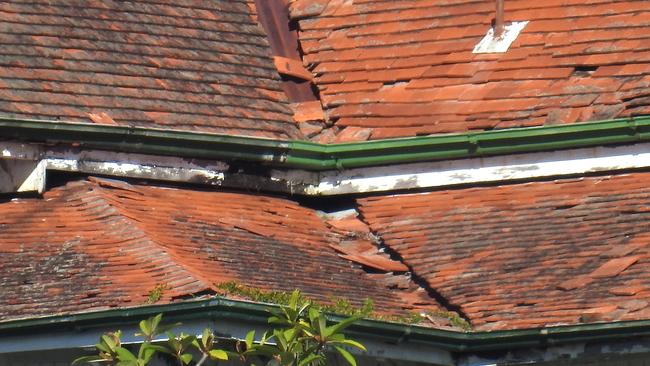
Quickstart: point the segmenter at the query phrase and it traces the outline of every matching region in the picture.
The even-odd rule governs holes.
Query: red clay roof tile
[[[358,305],[366,298],[372,298],[379,312],[397,314],[417,306],[399,297],[419,288],[407,280],[408,290],[398,291],[389,289],[388,284],[376,279],[356,265],[340,257],[334,249],[343,243],[344,236],[332,232],[316,213],[289,200],[258,195],[132,185],[119,181],[91,178],[90,181],[76,181],[47,192],[43,199],[17,199],[0,204],[0,287],[4,295],[0,300],[0,320],[111,307],[143,304],[156,285],[166,284],[161,302],[170,302],[202,293],[214,293],[217,282],[234,281],[260,289],[290,291],[299,287],[307,296],[326,302],[334,298],[345,298]],[[390,270],[404,269],[404,265],[364,251],[355,253],[364,257],[370,265]],[[440,309],[433,299],[428,299],[427,308]],[[365,246],[377,252],[377,247],[366,241]]]
[[[180,1],[173,4],[145,2],[95,1],[80,3],[62,0],[43,3],[3,2],[0,6],[2,16],[0,42],[6,50],[0,61],[0,113],[6,116],[104,123],[113,119],[117,124],[280,138],[303,138],[292,120],[292,113],[281,87],[265,34],[253,18],[247,1],[212,1],[208,2]],[[104,115],[111,118],[92,118]]]
[[[603,320],[603,314],[593,315],[592,309],[606,306],[618,310],[610,315],[613,320],[643,319],[645,309],[637,309],[641,301],[630,307],[629,300],[650,301],[648,264],[650,260],[650,243],[647,207],[650,203],[650,173],[639,172],[615,176],[590,177],[488,187],[465,188],[424,193],[362,198],[358,200],[363,218],[390,249],[399,254],[407,265],[435,291],[463,312],[478,329],[526,328],[562,323],[571,324],[594,319]]]
[[[530,0],[509,1],[506,5],[506,21],[529,20],[528,24],[507,53],[475,55],[471,51],[487,31],[494,16],[494,2],[486,0],[463,3],[434,0],[422,1],[396,0],[391,2],[359,1],[349,2],[321,1],[312,13],[304,10],[308,2],[294,2],[292,12],[299,20],[301,43],[306,63],[312,66],[327,114],[335,126],[371,129],[371,139],[476,130],[537,126],[556,123],[570,123],[650,113],[650,102],[643,90],[634,89],[628,98],[637,98],[635,103],[626,102],[617,92],[650,75],[647,27],[650,23],[650,11],[645,1],[613,0],[535,2]],[[396,84],[400,84],[399,93],[395,93]],[[533,88],[532,82],[541,82]]]

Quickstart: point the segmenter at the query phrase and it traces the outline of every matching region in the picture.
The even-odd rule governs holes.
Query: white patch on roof
[[[499,37],[494,37],[494,27],[490,28],[485,36],[474,48],[473,53],[506,53],[510,46],[517,38],[520,33],[528,23],[528,21],[522,21],[520,22],[514,22],[504,26],[503,34]]]

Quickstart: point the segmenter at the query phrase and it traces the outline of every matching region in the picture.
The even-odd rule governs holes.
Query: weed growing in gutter
[[[146,304],[153,304],[157,303],[161,299],[163,295],[166,290],[170,289],[169,285],[165,283],[166,284],[158,284],[148,293],[147,297]]]
[[[450,324],[454,327],[462,329],[466,331],[471,330],[471,325],[457,314],[453,312],[444,311],[440,311],[420,313],[413,312],[402,315],[391,315],[379,314],[374,311],[374,301],[369,298],[365,299],[362,306],[358,307],[354,305],[351,301],[345,298],[332,298],[330,303],[319,302],[305,297],[301,295],[301,301],[309,301],[313,307],[323,312],[341,315],[360,317],[371,319],[398,323],[416,325],[421,323],[426,320],[433,318],[441,318],[448,319]],[[233,281],[215,284],[221,296],[233,296],[256,302],[269,303],[281,305],[288,305],[292,294],[287,292],[279,291],[267,291],[243,285]]]

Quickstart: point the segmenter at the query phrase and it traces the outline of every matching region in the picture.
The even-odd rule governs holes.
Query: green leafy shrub
[[[356,366],[356,359],[346,348],[355,348],[365,351],[365,347],[357,341],[348,338],[343,334],[344,330],[358,320],[360,316],[353,316],[333,324],[329,324],[323,311],[302,297],[298,291],[294,291],[287,300],[287,304],[277,309],[270,309],[271,316],[267,319],[272,329],[263,333],[258,341],[255,341],[255,331],[248,332],[244,340],[236,342],[234,350],[217,348],[217,341],[212,331],[206,328],[200,338],[182,333],[177,335],[170,331],[179,324],[161,326],[162,313],[139,323],[140,333],[135,334],[144,338],[136,355],[121,345],[119,331],[103,334],[96,346],[98,354],[77,359],[72,364],[101,363],[118,366],[146,366],[155,354],[160,353],[176,360],[180,366],[191,365],[201,366],[207,359],[218,360],[239,359],[244,365],[253,365],[257,362],[262,362],[268,366],[326,366],[327,355],[337,351],[351,366]],[[163,343],[152,343],[160,334],[166,334],[167,340]],[[200,359],[195,360],[191,349],[200,354]]]

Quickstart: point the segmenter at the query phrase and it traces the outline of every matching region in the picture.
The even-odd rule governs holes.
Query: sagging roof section
[[[263,30],[251,15],[251,8],[246,1],[215,0],[202,2],[189,1],[161,2],[94,1],[81,3],[72,1],[3,2],[0,6],[2,36],[0,42],[5,51],[0,62],[0,114],[6,116],[64,120],[199,131],[277,138],[299,138],[303,136],[292,121],[292,113],[273,62],[269,44]]]
[[[650,278],[648,268],[650,257],[650,227],[648,220],[650,201],[650,173],[639,172],[614,176],[589,177],[489,187],[481,187],[414,194],[363,198],[359,200],[361,213],[372,229],[380,235],[387,246],[399,254],[414,271],[453,305],[457,305],[478,330],[513,329],[608,321],[647,319],[650,314]]]
[[[425,296],[418,296],[422,291],[405,276],[392,273],[405,269],[392,267],[368,273],[344,257],[351,254],[358,264],[355,245],[364,247],[361,256],[371,257],[385,266],[391,263],[389,259],[369,252],[373,245],[344,227],[332,228],[338,221],[327,224],[313,211],[286,199],[251,194],[202,191],[129,184],[123,181],[91,178],[72,182],[46,192],[43,198],[16,198],[0,204],[0,287],[4,295],[0,301],[0,320],[145,304],[152,290],[159,286],[161,304],[216,292],[220,283],[233,281],[259,290],[288,291],[298,288],[308,297],[327,303],[340,297],[358,306],[367,298],[374,300],[376,310],[381,314],[404,315],[417,309],[440,310],[440,306]]]
[[[505,22],[530,21],[506,53],[478,55],[471,52],[485,34],[494,16],[494,0],[458,1],[416,1],[410,0],[378,1],[297,0],[291,3],[291,15],[300,25],[300,39],[305,61],[314,73],[328,120],[335,125],[336,136],[329,141],[362,140],[444,133],[536,126],[605,119],[650,113],[647,89],[650,85],[650,64],[647,28],[650,24],[650,11],[646,1],[593,0],[549,1],[519,0],[506,2]]]

